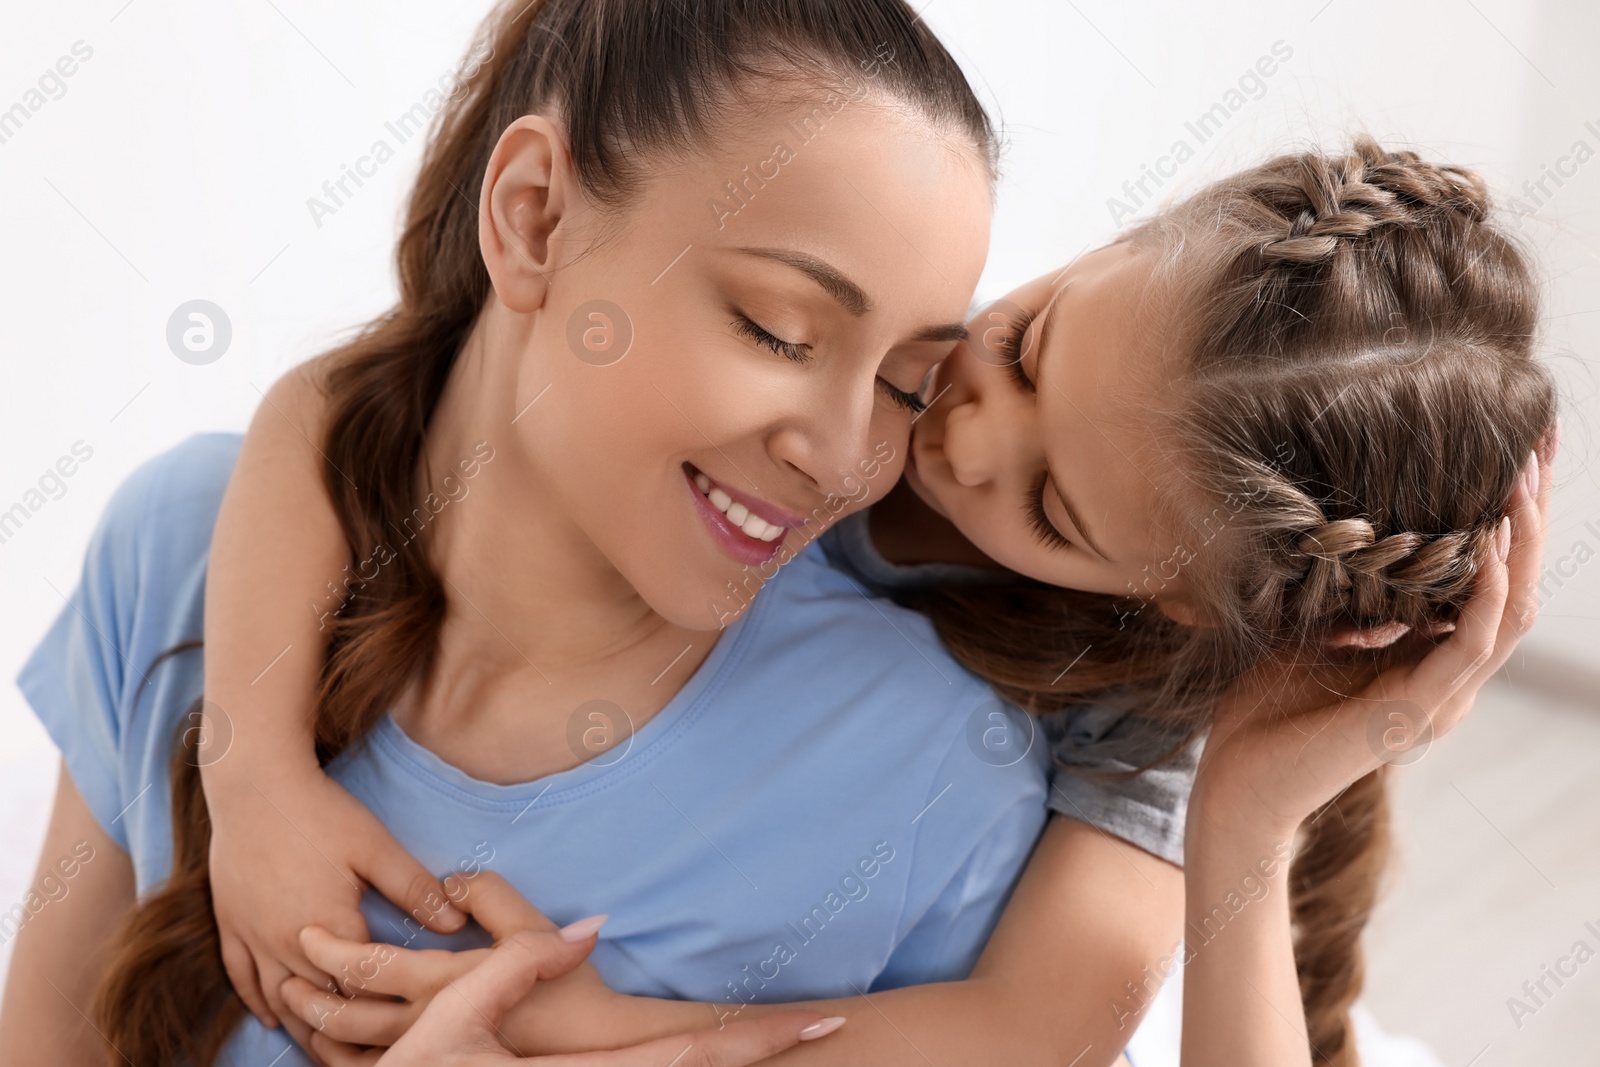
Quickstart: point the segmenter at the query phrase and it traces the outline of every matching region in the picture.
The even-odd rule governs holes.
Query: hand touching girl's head
[[[1213,184],[1109,245],[1019,290],[973,323],[973,336],[940,368],[933,391],[946,390],[918,425],[912,476],[921,493],[993,559],[1039,581],[1103,596],[1078,602],[1105,634],[1064,652],[1067,660],[1092,643],[1084,685],[1107,685],[1124,654],[1117,681],[1157,684],[1167,707],[1210,694],[1268,653],[1387,645],[1408,632],[1441,633],[1463,603],[1531,451],[1555,423],[1554,387],[1534,355],[1538,295],[1527,260],[1489,218],[1489,200],[1477,176],[1362,140],[1343,156],[1311,152],[1283,157]]]
[[[1333,665],[1350,693],[1388,664],[1419,657],[1459,614],[1534,449],[1550,446],[1556,411],[1552,380],[1533,355],[1539,302],[1530,266],[1508,235],[1491,224],[1489,199],[1477,175],[1359,140],[1347,154],[1290,154],[1211,185],[1061,272],[1025,286],[974,325],[974,338],[941,367],[935,389],[949,388],[918,425],[912,478],[922,494],[992,558],[1035,580],[1020,586],[935,593],[924,606],[957,656],[1023,705],[1041,711],[1088,699],[1122,700],[1185,731],[1200,727],[1223,690],[1269,656]],[[1347,1009],[1361,988],[1360,935],[1374,902],[1387,833],[1381,774],[1370,774],[1338,797],[1338,813],[1307,826],[1290,878],[1301,984],[1317,1063],[1354,1064]]]

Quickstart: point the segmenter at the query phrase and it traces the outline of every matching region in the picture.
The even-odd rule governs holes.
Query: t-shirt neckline
[[[751,644],[784,573],[808,555],[804,550],[773,577],[740,616],[728,626],[699,668],[657,714],[634,732],[621,756],[613,749],[576,766],[525,782],[502,784],[475,778],[410,737],[389,712],[382,716],[369,736],[375,748],[412,778],[459,803],[491,810],[528,810],[536,804],[543,807],[572,801],[618,784],[644,768],[666,751],[709,707]]]

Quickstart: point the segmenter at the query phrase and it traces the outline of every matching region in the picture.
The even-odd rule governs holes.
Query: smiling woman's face
[[[971,335],[939,369],[928,393],[932,406],[917,423],[908,478],[926,502],[946,517],[985,555],[1014,571],[1054,585],[1110,594],[1155,594],[1150,575],[1164,575],[1163,592],[1170,602],[1182,585],[1170,579],[1175,547],[1159,521],[1161,498],[1148,414],[1161,382],[1173,372],[1161,341],[1160,303],[1149,298],[1151,255],[1121,241],[1085,255],[1064,269],[1026,284],[971,322]]]
[[[831,113],[812,111],[743,122],[709,154],[662,163],[606,239],[585,242],[586,227],[605,212],[575,207],[543,244],[533,241],[517,255],[494,247],[500,232],[538,228],[528,221],[558,197],[559,159],[547,192],[541,186],[540,141],[506,154],[506,194],[490,193],[500,223],[486,243],[498,296],[511,305],[526,288],[525,307],[494,310],[497,331],[518,354],[515,408],[548,390],[550,396],[515,424],[517,480],[546,523],[561,522],[557,537],[617,572],[659,614],[680,625],[707,629],[727,620],[781,561],[816,537],[819,522],[873,502],[897,481],[904,462],[918,385],[965,333],[968,306],[987,254],[991,201],[988,168],[977,150],[903,106],[869,96]],[[830,497],[851,499],[848,508],[828,507]],[[548,253],[557,267],[533,273]],[[522,153],[529,178],[516,178]],[[563,240],[582,254],[560,252]]]

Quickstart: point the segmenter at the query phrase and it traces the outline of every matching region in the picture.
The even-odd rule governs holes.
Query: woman
[[[439,869],[512,856],[577,906],[597,883],[617,896],[600,954],[640,992],[717,997],[766,966],[787,923],[805,944],[781,975],[801,996],[962,976],[978,955],[1046,817],[1040,756],[996,767],[968,751],[965,720],[994,698],[956,666],[917,617],[867,599],[819,558],[784,569],[726,642],[708,631],[707,592],[743,571],[693,497],[685,462],[737,489],[741,470],[770,504],[807,516],[883,442],[885,487],[904,453],[912,391],[958,336],[986,249],[994,137],[955,64],[903,3],[843,2],[825,19],[816,4],[720,3],[647,5],[509,5],[495,24],[494,60],[453,109],[428,154],[402,246],[402,307],[351,349],[348,436],[328,453],[363,495],[359,564],[384,540],[393,549],[340,626],[338,696],[324,750],[360,794]],[[102,1030],[134,1060],[274,1059],[290,1041],[236,1014],[209,917],[208,844],[194,766],[182,765],[172,804],[163,786],[171,735],[201,681],[193,648],[151,661],[199,633],[208,542],[237,443],[201,437],[151,465],[127,484],[97,534],[82,588],[25,681],[103,835],[129,855],[99,896],[96,923],[54,929],[45,915],[22,945],[5,1015],[38,1021],[30,1035],[60,1059],[82,1020],[37,974],[88,1006],[96,972],[50,973],[77,953],[76,930],[103,932],[139,887],[146,898],[116,941]],[[1134,918],[1148,880],[1176,901],[1176,871],[1128,845],[1129,865],[1083,885],[1083,907],[1113,950],[1070,977],[1114,991],[1165,938],[1102,921],[1108,910]],[[1003,980],[968,988],[1025,1042],[1053,1045],[1055,1026],[1018,994],[1039,975],[1070,967],[1026,942]],[[626,707],[637,725],[632,755],[603,777],[566,743],[572,711],[597,698]],[[825,325],[840,358],[821,371],[732,324],[746,311],[768,319],[798,308]],[[318,835],[326,790],[295,795],[267,778],[242,782],[266,816],[254,834]],[[634,351],[606,367],[581,357],[588,302],[603,296],[627,309]],[[425,521],[405,506],[426,455],[436,473],[479,463],[470,491]],[[270,909],[294,915],[307,882],[331,879],[354,905],[359,885],[311,849]],[[748,205],[731,217],[706,205],[749,166]],[[372,901],[366,920],[404,945],[429,942]],[[809,819],[807,831],[775,848],[766,807]],[[1055,835],[1059,854],[1124,850],[1086,831]],[[901,1040],[888,1022],[856,1019],[864,1051]],[[244,747],[206,771],[249,771],[261,753]],[[438,637],[428,688],[406,676]],[[98,655],[96,629],[117,631],[114,663]],[[510,786],[556,772],[571,790]],[[122,654],[154,683],[122,685]],[[529,109],[559,97],[561,126]],[[217,848],[235,845],[219,807]],[[455,561],[438,572],[424,547]],[[292,652],[263,679],[294,669]]]
[[[1028,1025],[1028,1023],[1036,1020],[1040,1013],[1036,1012],[1028,1012],[1018,1017],[1024,1020],[1024,1025]],[[463,365],[471,367],[471,366],[480,365],[477,360],[477,358],[470,346],[469,347],[468,352],[471,357],[464,361]],[[445,402],[445,406],[442,410],[447,412],[451,410],[451,406],[447,394]],[[763,594],[763,598],[771,598],[773,590],[769,590],[768,592]],[[496,280],[497,284],[496,288],[498,290],[502,288],[501,281],[503,280],[498,278]],[[695,465],[700,468],[700,473],[705,473],[705,468],[699,464]],[[708,465],[712,462],[708,456],[704,462]],[[514,286],[507,285],[506,288],[510,289],[514,289]],[[1059,987],[1057,987],[1055,991],[1059,993]],[[441,435],[447,438],[448,434]],[[758,607],[761,602],[758,602]],[[876,367],[872,368],[876,370]],[[500,384],[499,382],[494,384]],[[448,514],[454,514],[453,512]],[[1034,1025],[1037,1025],[1035,1021]],[[959,1037],[958,1033],[957,1037]]]

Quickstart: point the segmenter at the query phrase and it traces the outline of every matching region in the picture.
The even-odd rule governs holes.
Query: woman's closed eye
[[[1051,521],[1044,508],[1044,497],[1049,475],[1047,470],[1040,474],[1030,490],[1025,509],[1030,527],[1047,547],[1056,548],[1070,548],[1074,546],[1074,542],[1061,533]]]
[[[784,341],[743,313],[736,313],[732,324],[736,331],[777,354],[803,365],[811,361],[811,345]],[[918,393],[901,389],[879,376],[878,384],[892,402],[906,411],[918,413],[926,409],[926,403]]]
[[[732,324],[737,331],[757,343],[797,363],[804,364],[811,361],[810,346],[782,340],[743,313],[737,313]]]

